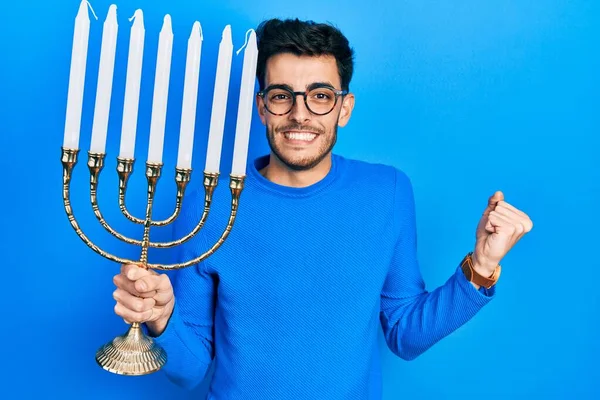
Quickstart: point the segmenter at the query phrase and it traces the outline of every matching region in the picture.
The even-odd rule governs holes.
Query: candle
[[[78,149],[81,120],[83,97],[85,74],[87,57],[89,33],[90,22],[87,7],[87,1],[82,0],[75,21],[72,50],[68,91],[66,113],[65,129],[64,134],[63,147],[73,149]]]
[[[137,127],[139,100],[142,64],[144,48],[145,32],[143,14],[142,10],[137,9],[132,18],[134,21],[131,28],[128,60],[122,124],[122,128],[119,157],[129,159],[133,159]]]
[[[248,149],[249,143],[249,137],[252,115],[252,107],[254,100],[254,93],[256,68],[258,52],[255,32],[252,30],[244,53],[244,57],[238,111],[232,170],[232,175],[245,175]]]
[[[162,163],[162,157],[166,119],[166,114],[168,95],[171,61],[173,38],[171,19],[170,15],[165,15],[163,25],[159,37],[157,61],[155,77],[153,103],[151,119],[148,156],[147,161],[150,163]]]
[[[94,153],[104,153],[106,142],[113,77],[117,36],[118,28],[116,11],[117,7],[113,4],[109,8],[108,14],[103,26],[103,30],[99,71],[92,134],[90,151]]]
[[[220,43],[217,66],[210,126],[209,131],[208,146],[206,159],[205,172],[210,173],[218,173],[219,169],[226,109],[233,48],[230,25],[226,25],[222,35],[222,39]]]
[[[190,169],[192,155],[197,101],[199,74],[201,49],[202,45],[202,36],[200,23],[197,20],[193,25],[191,33],[188,42],[183,98],[180,136],[178,152],[177,168],[181,168]]]

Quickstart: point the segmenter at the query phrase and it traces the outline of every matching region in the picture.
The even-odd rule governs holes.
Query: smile
[[[295,141],[308,142],[312,142],[318,135],[314,133],[308,132],[284,132],[284,137],[288,140]]]

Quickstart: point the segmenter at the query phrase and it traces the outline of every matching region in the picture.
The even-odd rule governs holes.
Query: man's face
[[[344,97],[338,97],[335,105],[331,112],[325,115],[317,115],[311,112],[306,106],[302,96],[297,96],[290,112],[284,115],[274,115],[265,108],[266,98],[257,97],[257,105],[262,122],[266,126],[268,143],[272,151],[279,160],[290,169],[297,170],[307,170],[313,168],[329,155],[337,139],[337,126],[345,126],[350,117],[354,102],[354,97],[350,94]],[[328,84],[337,90],[341,90],[341,83],[335,58],[331,56],[312,57],[308,56],[298,56],[286,53],[270,57],[266,64],[265,89],[277,85],[284,85],[297,92],[304,92],[310,87],[316,84]],[[314,100],[322,99],[324,95],[320,94]]]

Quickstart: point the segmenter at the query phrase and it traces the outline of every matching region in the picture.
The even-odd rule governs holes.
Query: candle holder
[[[146,214],[144,218],[137,218],[130,214],[125,205],[125,198],[128,179],[133,171],[134,159],[117,158],[117,172],[119,176],[119,205],[124,216],[131,222],[144,225],[142,240],[129,238],[117,232],[107,223],[100,210],[97,199],[99,177],[104,165],[105,153],[88,152],[88,167],[90,174],[90,197],[93,210],[100,224],[117,239],[130,244],[140,246],[141,252],[139,260],[132,260],[116,256],[105,251],[91,241],[81,229],[74,215],[70,199],[70,185],[73,171],[77,161],[79,150],[62,147],[63,183],[63,201],[65,210],[71,225],[77,234],[89,248],[105,258],[120,264],[137,264],[144,268],[159,270],[174,270],[197,264],[214,253],[226,239],[232,229],[237,213],[239,201],[244,184],[244,175],[230,175],[231,211],[227,226],[221,236],[213,246],[202,255],[181,263],[166,265],[148,263],[148,248],[169,248],[181,245],[189,240],[199,232],[207,219],[210,210],[213,193],[218,183],[219,173],[204,173],[204,187],[205,191],[204,208],[201,218],[193,230],[183,237],[169,242],[150,242],[150,228],[169,225],[177,219],[181,208],[186,187],[191,178],[191,169],[176,168],[175,177],[177,189],[175,209],[170,217],[161,221],[152,220],[153,201],[157,184],[161,174],[162,164],[146,162],[147,194]],[[140,323],[133,322],[125,334],[116,337],[99,348],[96,354],[96,361],[104,369],[115,374],[130,375],[144,375],[158,371],[166,362],[167,356],[164,350],[142,331]]]
[[[205,196],[203,213],[196,226],[183,237],[172,241],[159,243],[150,241],[150,228],[166,226],[174,222],[179,216],[186,188],[191,178],[191,163],[198,91],[200,61],[203,36],[199,21],[195,21],[188,39],[178,158],[174,176],[177,188],[175,208],[170,217],[159,221],[153,220],[152,213],[155,191],[163,167],[162,158],[171,65],[173,38],[171,15],[165,15],[159,37],[148,153],[145,172],[147,180],[147,200],[145,218],[137,218],[128,211],[125,200],[128,180],[133,172],[135,139],[137,129],[139,94],[145,35],[142,9],[137,9],[132,19],[127,67],[120,152],[117,158],[117,171],[119,179],[119,209],[130,222],[144,226],[142,239],[129,238],[113,229],[104,218],[97,201],[98,183],[104,164],[118,27],[116,4],[110,5],[103,27],[99,72],[90,149],[87,162],[90,175],[90,198],[93,211],[100,224],[112,235],[123,242],[140,247],[141,252],[139,260],[124,259],[104,251],[84,234],[73,213],[70,198],[72,172],[77,162],[90,27],[87,0],[81,0],[75,20],[65,127],[61,160],[63,167],[63,200],[66,213],[72,227],[87,246],[106,259],[121,264],[137,264],[146,269],[173,270],[197,264],[214,253],[228,237],[236,218],[240,196],[244,185],[258,50],[255,31],[250,30],[245,46],[232,169],[230,174],[231,212],[227,225],[221,236],[210,249],[200,256],[181,263],[169,265],[149,264],[148,259],[148,248],[172,248],[187,242],[201,230],[208,216],[214,191],[218,183],[221,150],[227,103],[233,48],[231,25],[225,26],[220,42],[216,73],[204,179]],[[127,375],[144,375],[157,371],[166,363],[167,355],[151,338],[144,334],[138,322],[133,322],[126,333],[115,338],[98,349],[95,358],[101,367],[113,373]]]

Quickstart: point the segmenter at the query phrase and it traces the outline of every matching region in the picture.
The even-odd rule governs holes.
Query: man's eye
[[[310,97],[315,100],[318,101],[322,102],[324,101],[328,101],[333,98],[333,95],[329,93],[324,91],[319,91],[321,92],[315,92],[310,94]]]

